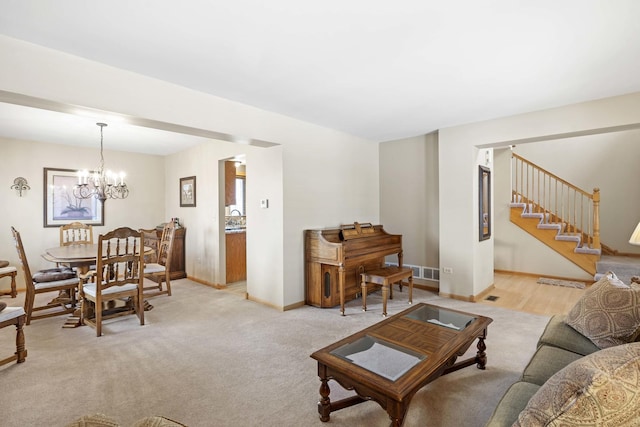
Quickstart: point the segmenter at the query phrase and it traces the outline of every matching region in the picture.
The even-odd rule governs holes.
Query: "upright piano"
[[[333,307],[340,304],[342,316],[345,302],[354,299],[360,292],[360,277],[361,273],[383,267],[386,256],[397,254],[398,258],[398,265],[402,267],[402,235],[389,234],[384,230],[382,225],[360,224],[356,222],[336,228],[309,230],[305,230],[305,304],[324,308]]]

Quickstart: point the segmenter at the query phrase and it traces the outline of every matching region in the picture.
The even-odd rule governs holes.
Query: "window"
[[[236,210],[240,212],[240,216],[246,216],[245,205],[246,207],[246,181],[245,177],[236,177],[235,181],[236,187],[236,205],[230,205],[230,212]]]

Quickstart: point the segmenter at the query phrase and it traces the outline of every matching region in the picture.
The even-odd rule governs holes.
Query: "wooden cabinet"
[[[236,171],[235,162],[229,161],[225,161],[225,206],[236,205]]]
[[[246,232],[231,232],[226,234],[226,283],[231,283],[246,280]]]
[[[179,279],[187,277],[186,273],[185,258],[185,243],[186,227],[175,228],[173,243],[171,265],[171,274],[170,276],[172,280]],[[156,251],[162,235],[163,227],[156,227],[156,234],[145,234],[145,246],[151,247]],[[157,280],[152,278],[152,280],[157,281]]]

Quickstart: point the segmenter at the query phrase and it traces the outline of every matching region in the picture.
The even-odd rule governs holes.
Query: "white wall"
[[[304,228],[337,226],[344,222],[363,221],[378,222],[378,149],[377,144],[342,133],[175,85],[6,37],[0,35],[0,55],[3,59],[0,75],[4,90],[66,104],[75,105],[228,134],[242,138],[251,138],[272,142],[281,146],[280,151],[264,151],[265,164],[257,163],[256,171],[264,171],[266,176],[255,176],[255,180],[263,180],[267,188],[256,188],[261,193],[253,197],[272,197],[269,210],[255,219],[269,225],[252,227],[247,236],[249,256],[260,258],[261,265],[270,267],[260,272],[248,268],[248,275],[263,276],[264,285],[255,293],[268,304],[283,308],[304,301],[303,232]],[[167,203],[163,218],[174,216],[183,217],[187,228],[187,273],[215,277],[215,264],[207,265],[212,255],[198,238],[209,233],[214,213],[198,208],[182,209],[174,215],[175,204],[172,198],[177,196],[177,189],[171,188],[177,176],[191,176],[182,165],[215,165],[219,158],[204,151],[196,160],[189,155],[167,165]],[[207,169],[203,174],[215,181],[216,170]],[[254,190],[247,188],[247,194],[254,194]]]
[[[405,264],[421,266],[437,267],[439,262],[438,205],[438,136],[436,132],[426,135],[383,143],[379,145],[380,159],[379,163],[380,173],[380,218],[386,232],[403,235],[403,252]]]
[[[0,182],[5,183],[0,189],[0,204],[3,208],[0,217],[3,227],[0,231],[0,259],[8,260],[14,265],[18,265],[18,258],[9,227],[14,226],[21,234],[27,257],[32,270],[52,267],[51,263],[42,259],[41,255],[47,248],[59,245],[59,229],[55,227],[44,227],[43,215],[44,211],[44,176],[43,168],[78,169],[95,169],[99,164],[99,145],[94,149],[16,140],[0,139],[0,149],[3,165],[0,169]],[[164,221],[164,167],[165,161],[163,157],[104,150],[105,166],[126,171],[130,194],[126,200],[106,200],[105,205],[105,226],[94,226],[94,237],[109,230],[122,226],[128,226],[135,229],[142,228],[152,228]],[[20,198],[15,190],[10,189],[14,179],[20,176],[26,178],[30,187]],[[24,288],[23,276],[20,271],[18,286]],[[9,285],[3,281],[2,287]]]
[[[284,260],[285,305],[291,305],[304,300],[304,259],[303,230],[315,228],[337,227],[342,224],[357,222],[378,222],[379,191],[378,178],[378,145],[370,142],[357,141],[337,132],[331,132],[321,137],[309,135],[283,147],[284,165]]]

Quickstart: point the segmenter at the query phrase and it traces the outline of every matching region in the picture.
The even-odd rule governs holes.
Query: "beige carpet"
[[[234,293],[217,290],[184,279],[172,282],[174,296],[159,296],[152,300],[153,310],[145,313],[146,325],[140,327],[134,315],[109,321],[104,329],[105,336],[97,338],[93,328],[63,329],[64,316],[35,321],[25,329],[28,355],[26,363],[0,367],[0,425],[7,427],[42,426],[63,426],[84,414],[99,412],[115,417],[125,426],[145,416],[162,415],[193,427],[205,426],[389,426],[389,418],[377,403],[369,402],[333,413],[329,424],[318,421],[317,406],[319,384],[315,361],[309,357],[312,352],[382,319],[379,292],[369,295],[367,313],[360,311],[360,299],[348,304],[346,317],[340,317],[338,308],[322,309],[307,306],[286,312],[280,312],[245,299]],[[414,302],[424,301],[493,317],[487,340],[488,367],[485,371],[470,367],[440,378],[422,389],[414,396],[404,426],[483,426],[506,388],[519,377],[534,350],[535,344],[547,321],[547,317],[441,298],[427,291],[415,290]],[[14,352],[15,331],[5,327],[0,332],[0,350]],[[390,315],[407,308],[406,293],[396,291],[388,309]],[[332,384],[332,398],[349,394]],[[10,305],[21,305],[24,293],[17,299],[1,298]]]

